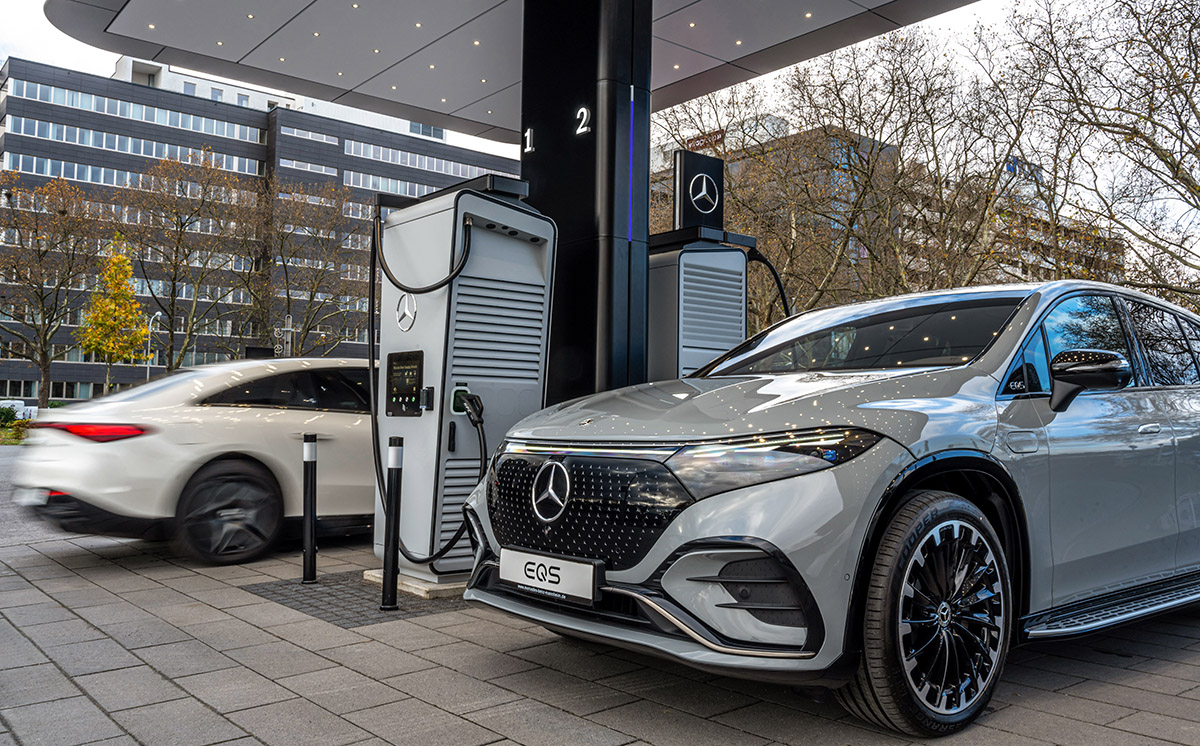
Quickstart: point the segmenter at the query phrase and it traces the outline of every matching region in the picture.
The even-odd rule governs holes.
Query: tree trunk
[[[48,356],[41,356],[38,362],[40,377],[39,387],[37,400],[39,409],[47,407],[51,388],[51,362]]]
[[[109,392],[111,385],[111,374],[112,364],[108,363],[106,366],[106,377],[105,384],[104,393],[106,396]]]

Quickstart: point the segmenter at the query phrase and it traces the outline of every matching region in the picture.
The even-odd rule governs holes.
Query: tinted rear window
[[[837,323],[814,329],[802,317],[757,335],[699,371],[696,375],[730,375],[851,370],[867,370],[960,365],[971,360],[986,348],[1002,329],[1021,299],[1010,297],[988,297],[925,303],[871,313],[872,307],[864,308],[864,316],[844,318]],[[795,328],[794,336],[787,338],[788,328]]]

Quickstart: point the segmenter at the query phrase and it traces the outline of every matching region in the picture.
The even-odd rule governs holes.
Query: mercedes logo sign
[[[566,468],[561,462],[545,461],[535,476],[532,491],[532,505],[535,515],[544,523],[552,523],[560,517],[565,510],[570,491],[570,479]]]
[[[396,314],[398,326],[401,332],[407,332],[412,329],[416,321],[417,309],[415,295],[408,293],[402,293],[397,304]]]
[[[697,211],[703,214],[710,214],[717,208],[720,196],[715,180],[707,174],[700,173],[691,180],[688,191],[691,202]]]

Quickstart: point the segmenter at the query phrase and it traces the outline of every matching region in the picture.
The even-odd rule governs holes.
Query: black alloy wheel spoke
[[[919,543],[903,579],[898,620],[903,665],[911,690],[930,708],[939,714],[953,714],[973,705],[987,689],[1003,646],[1001,640],[1006,603],[998,591],[1000,578],[996,556],[985,537],[973,526],[963,521],[949,520],[933,528]]]

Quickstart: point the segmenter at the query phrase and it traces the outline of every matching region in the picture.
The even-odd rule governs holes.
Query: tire
[[[839,701],[850,713],[875,724],[916,736],[945,736],[967,727],[985,708],[999,680],[1009,645],[1014,607],[1006,558],[995,530],[977,506],[950,492],[917,491],[903,504],[884,533],[871,568],[863,618],[863,656],[854,678],[835,693]]]
[[[283,523],[283,508],[279,488],[271,474],[257,463],[240,460],[223,460],[209,463],[197,471],[184,488],[176,510],[176,544],[184,554],[209,564],[230,564],[249,561],[269,551],[280,535]]]

